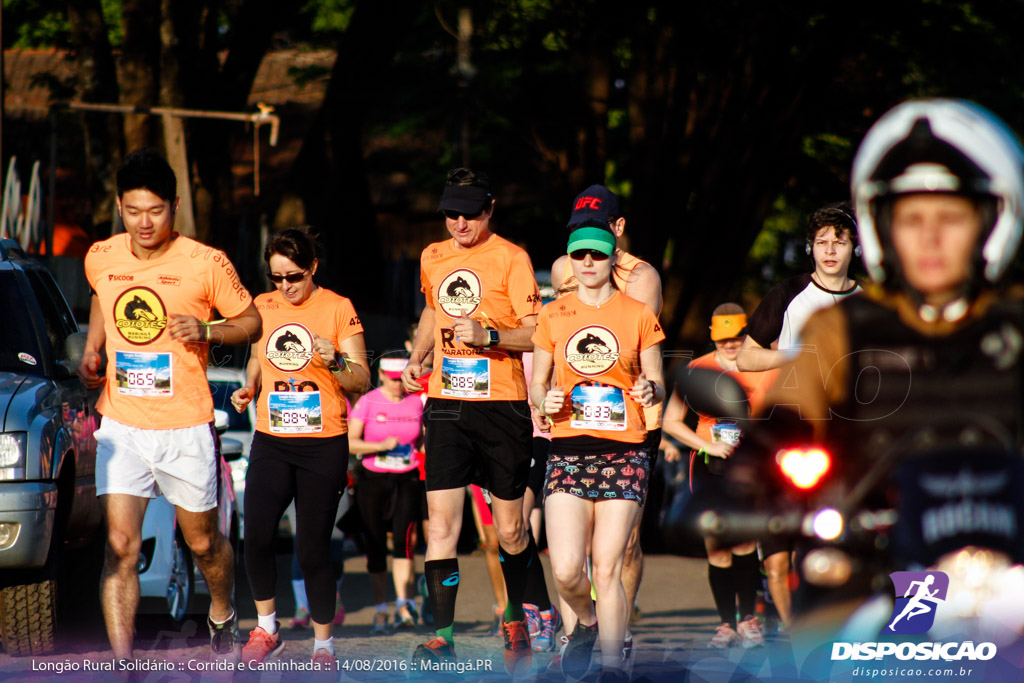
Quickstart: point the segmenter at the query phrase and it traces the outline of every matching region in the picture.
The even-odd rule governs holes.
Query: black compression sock
[[[521,621],[524,617],[522,609],[523,598],[526,590],[528,568],[532,559],[536,559],[536,551],[531,542],[523,551],[514,555],[499,546],[499,557],[506,587],[507,599],[507,605],[504,615],[506,622]]]
[[[431,608],[434,618],[434,628],[440,630],[450,627],[454,620],[455,605],[459,582],[459,565],[456,557],[447,559],[427,561],[424,564],[424,574],[426,578]]]
[[[722,622],[729,624],[732,628],[736,629],[736,594],[733,571],[733,567],[723,568],[709,565],[709,582],[715,604]]]
[[[526,585],[524,595],[524,601],[537,606],[540,611],[550,610],[551,604],[548,593],[544,571],[534,539],[531,535],[527,552],[532,553],[526,571]]]
[[[739,605],[740,614],[743,619],[754,614],[756,593],[757,586],[760,582],[759,562],[756,551],[745,555],[733,555],[732,567],[734,572],[735,589]]]

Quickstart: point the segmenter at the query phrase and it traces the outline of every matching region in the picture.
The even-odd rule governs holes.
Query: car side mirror
[[[229,416],[227,412],[219,409],[215,409],[214,412],[215,417],[214,422],[215,431],[219,434],[223,434],[228,430],[229,424]]]
[[[60,361],[60,364],[70,369],[71,375],[75,375],[84,355],[84,350],[87,339],[87,332],[81,331],[67,335],[64,344],[64,360]],[[100,350],[101,360],[100,366],[97,371],[97,375],[105,376],[107,361],[105,348]]]
[[[64,363],[68,364],[72,368],[76,369],[81,362],[84,354],[84,349],[87,338],[87,332],[75,332],[67,336],[64,343]]]
[[[244,457],[242,443],[236,439],[224,436],[221,440],[221,457],[227,462],[231,462],[240,460]]]

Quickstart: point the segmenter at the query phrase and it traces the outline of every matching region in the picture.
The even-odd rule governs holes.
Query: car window
[[[65,341],[68,335],[77,328],[62,296],[49,275],[37,269],[29,269],[24,272],[33,290],[36,299],[42,311],[47,334],[54,357],[59,360],[65,360]]]
[[[251,431],[252,427],[248,411],[237,413],[230,402],[230,395],[241,386],[239,382],[221,381],[210,381],[210,388],[215,408],[225,411],[229,417],[228,431]]]
[[[0,276],[0,311],[3,311],[3,323],[0,327],[0,370],[4,371],[34,374],[43,374],[43,357],[35,332],[27,298],[27,292],[23,292],[14,271],[1,271]]]

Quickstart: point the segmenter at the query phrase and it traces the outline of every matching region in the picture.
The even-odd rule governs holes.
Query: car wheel
[[[168,613],[174,621],[179,623],[183,621],[188,613],[188,608],[194,592],[194,576],[191,555],[179,531],[175,534],[171,557],[170,579],[167,590],[167,601]]]
[[[54,530],[46,564],[42,569],[31,571],[22,570],[4,573],[0,579],[0,626],[4,651],[13,656],[44,655],[54,651],[56,642],[58,581],[57,576],[58,558],[62,548],[58,532]]]

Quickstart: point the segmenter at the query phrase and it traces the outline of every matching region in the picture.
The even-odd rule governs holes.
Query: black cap
[[[603,185],[595,184],[587,188],[576,197],[573,203],[570,218],[566,227],[571,227],[589,219],[598,221],[602,223],[607,223],[610,217],[616,217],[621,216],[618,197],[610,190]]]
[[[484,188],[468,185],[446,185],[441,198],[438,209],[439,212],[450,210],[466,215],[475,215],[486,209],[493,197],[492,193]]]

